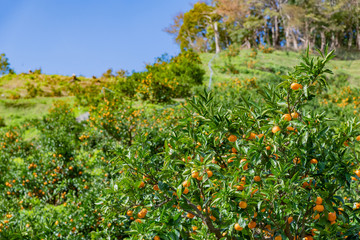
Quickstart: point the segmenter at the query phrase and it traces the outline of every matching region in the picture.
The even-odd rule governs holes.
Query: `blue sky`
[[[144,69],[145,63],[152,63],[156,57],[162,56],[163,52],[173,56],[179,52],[179,48],[170,35],[162,31],[172,22],[173,17],[180,12],[188,11],[196,0],[0,0],[0,53],[5,53],[8,58],[12,68],[17,72],[26,72],[30,69],[42,68],[43,72],[49,74],[60,74],[69,75],[73,74],[88,76],[99,76],[109,68],[116,70],[121,69],[140,71]]]

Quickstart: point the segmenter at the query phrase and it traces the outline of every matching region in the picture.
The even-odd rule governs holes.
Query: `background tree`
[[[10,64],[8,60],[8,59],[4,53],[2,54],[0,54],[0,75],[1,75],[13,72],[14,71],[10,68]]]
[[[343,48],[360,50],[360,0],[237,0],[213,0],[212,6],[205,3],[196,3],[189,12],[176,16],[172,25],[165,30],[170,34],[174,34],[177,41],[183,49],[191,48],[197,51],[210,51],[215,49],[216,53],[234,43],[248,48],[261,44],[266,44],[277,48],[282,47],[297,49],[303,49],[307,47],[324,49],[327,42],[333,48]]]

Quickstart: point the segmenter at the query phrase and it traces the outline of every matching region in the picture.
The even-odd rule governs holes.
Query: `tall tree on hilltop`
[[[197,50],[208,50],[208,45],[209,39],[207,39],[207,28],[211,26],[213,33],[215,45],[215,50],[217,53],[221,51],[220,42],[220,38],[219,21],[221,20],[221,16],[215,12],[215,7],[209,5],[203,2],[199,2],[194,4],[193,8],[188,12],[182,15],[178,15],[174,20],[174,23],[168,27],[165,31],[171,34],[175,35],[175,39],[180,45],[181,49],[186,49],[191,48]],[[182,25],[179,27],[180,23]]]

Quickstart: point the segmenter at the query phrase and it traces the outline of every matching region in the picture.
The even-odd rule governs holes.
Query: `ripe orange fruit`
[[[186,180],[182,183],[183,187],[189,187],[190,185],[190,181]]]
[[[290,216],[287,221],[288,221],[289,225],[293,220],[293,217],[291,216]]]
[[[277,240],[282,240],[282,239],[281,235],[276,236],[274,239]]]
[[[356,170],[355,173],[360,179],[360,170]]]
[[[309,162],[312,164],[317,164],[319,162],[315,159],[313,159]]]
[[[208,179],[209,178],[213,176],[213,172],[209,170],[207,170]]]
[[[360,135],[355,138],[357,139],[355,140],[360,141]]]
[[[303,239],[308,240],[313,240],[313,237],[311,236],[307,236]]]
[[[280,127],[278,126],[274,126],[272,129],[272,131],[274,134],[279,131],[281,131]]]
[[[334,222],[335,221],[337,217],[336,216],[336,212],[329,212],[328,217],[328,219],[330,222]]]
[[[237,222],[234,226],[234,229],[237,231],[242,231],[243,229]]]
[[[155,236],[154,239],[155,240],[160,240],[160,237],[159,236]]]
[[[256,138],[256,134],[254,133],[250,133],[249,139],[251,140]],[[259,138],[260,138],[260,137],[259,136]]]
[[[145,217],[147,215],[143,212],[139,212],[137,215],[139,219],[140,218],[141,219]]]
[[[295,157],[293,160],[293,163],[296,164],[300,164],[301,162],[300,158],[299,157]]]
[[[186,217],[191,219],[195,217],[193,214],[189,213],[188,212],[186,216],[188,216]]]
[[[141,188],[145,187],[145,183],[143,182],[141,182],[139,186],[139,188]]]
[[[291,121],[291,119],[292,119],[290,114],[285,114],[282,116],[282,120],[283,119],[286,121]]]
[[[143,223],[142,222],[140,219],[136,219],[135,222],[139,223]]]
[[[211,214],[210,218],[213,222],[214,221],[217,219],[212,215]]]
[[[323,200],[322,199],[321,197],[317,197],[315,202],[317,205],[321,205]]]
[[[128,210],[126,214],[128,216],[132,216],[133,215],[133,211],[129,210]]]
[[[293,119],[297,119],[299,116],[299,114],[297,112],[293,112],[292,114],[291,112],[291,116]]]
[[[313,215],[313,219],[316,220],[320,218],[320,215],[318,214],[317,213],[314,217]]]
[[[239,184],[241,185],[237,186],[236,187],[238,191],[242,191],[244,188],[244,184]]]
[[[196,178],[200,175],[199,174],[197,171],[193,171],[192,173],[192,177],[195,178]]]
[[[186,187],[183,192],[185,194],[187,194],[189,191],[188,187],[187,189]]]
[[[241,201],[239,204],[239,207],[243,209],[246,209],[247,207],[247,203],[245,201]]]
[[[237,139],[238,138],[234,135],[230,135],[228,138],[229,141],[231,142],[235,142]]]
[[[158,191],[159,189],[158,185],[154,185],[153,188],[155,191]]]
[[[270,146],[266,146],[266,150],[270,150],[272,148]]]
[[[256,227],[256,222],[255,221],[251,221],[248,225],[249,228],[252,229]]]
[[[294,131],[294,128],[290,126],[289,127],[288,125],[287,130],[292,131]]]
[[[261,177],[259,176],[255,176],[254,179],[255,182],[257,182],[261,181]]]
[[[319,212],[323,212],[324,210],[324,206],[322,205],[317,205],[312,209],[315,211]]]
[[[292,90],[297,90],[303,87],[302,86],[302,85],[298,83],[292,83],[290,87],[291,87]]]
[[[198,230],[198,227],[197,226],[193,226],[192,229],[194,231]]]

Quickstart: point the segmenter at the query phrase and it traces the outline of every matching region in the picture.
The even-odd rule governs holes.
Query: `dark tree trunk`
[[[273,46],[278,46],[279,44],[279,33],[278,22],[278,18],[279,17],[275,16],[274,23],[275,32],[273,42],[274,40],[275,45]]]

